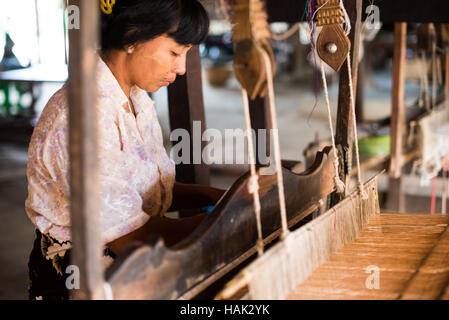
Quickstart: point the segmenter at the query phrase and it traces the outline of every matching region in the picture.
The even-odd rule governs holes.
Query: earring
[[[132,54],[134,50],[134,47],[130,46],[127,51],[128,54]]]

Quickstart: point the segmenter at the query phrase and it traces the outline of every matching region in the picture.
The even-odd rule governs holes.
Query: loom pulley
[[[236,77],[251,99],[253,100],[257,97],[265,97],[267,89],[267,72],[262,52],[266,52],[270,58],[272,69],[271,73],[274,74],[275,70],[275,62],[274,55],[269,40],[271,34],[268,26],[267,15],[263,7],[263,2],[260,0],[236,0],[233,6],[232,25],[233,23],[233,38],[235,55],[234,60],[234,69]]]

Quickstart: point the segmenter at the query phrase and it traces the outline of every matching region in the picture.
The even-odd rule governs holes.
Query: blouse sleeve
[[[150,216],[142,210],[142,198],[134,184],[132,163],[122,151],[119,128],[114,114],[111,110],[103,109],[98,113],[98,133],[100,142],[98,146],[100,202],[99,209],[101,231],[104,245],[139,228],[149,220]],[[61,241],[65,241],[71,239],[70,230],[71,223],[70,214],[69,186],[68,123],[67,113],[62,113],[53,120],[51,128],[47,130],[45,139],[40,140],[44,142],[35,150],[38,154],[33,157],[38,162],[29,166],[29,197],[26,204],[28,215],[41,232],[48,233],[53,237]]]
[[[63,110],[59,110],[55,108],[50,108],[41,115],[40,121],[34,131],[29,149],[29,158],[27,170],[28,186],[28,197],[25,204],[27,213],[31,220],[42,233],[48,233],[53,237],[61,241],[66,241],[70,239],[70,224],[69,179],[68,148],[67,113]]]

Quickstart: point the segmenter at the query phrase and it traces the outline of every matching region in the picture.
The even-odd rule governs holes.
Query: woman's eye
[[[177,53],[173,51],[172,51],[172,55],[175,57],[179,57],[181,55]]]

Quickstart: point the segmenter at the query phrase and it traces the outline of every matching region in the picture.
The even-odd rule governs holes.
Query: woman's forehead
[[[183,45],[184,44],[179,44],[176,40],[169,36],[165,34],[162,35],[157,37],[156,38],[146,42],[145,44],[149,45],[153,45],[164,46],[173,47],[181,49],[189,49],[193,46],[191,44]]]

